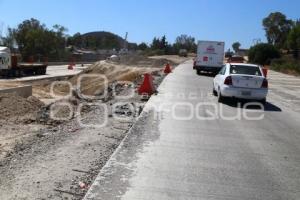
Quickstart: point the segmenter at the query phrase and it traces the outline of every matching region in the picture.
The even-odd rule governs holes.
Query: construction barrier
[[[68,70],[73,70],[74,69],[73,65],[74,66],[73,64],[69,64],[68,66]]]
[[[165,67],[164,72],[166,74],[173,72],[172,71],[171,67],[169,63],[167,63]]]
[[[70,60],[70,62],[68,66],[69,71],[70,70],[73,70],[76,64],[75,63],[75,58],[72,57]]]
[[[151,74],[147,73],[145,74],[144,75],[144,79],[142,85],[139,87],[138,92],[139,95],[147,95],[149,96],[155,93],[156,91],[153,81],[153,78]]]
[[[267,77],[268,73],[268,68],[262,68],[263,73],[264,77],[268,78]]]

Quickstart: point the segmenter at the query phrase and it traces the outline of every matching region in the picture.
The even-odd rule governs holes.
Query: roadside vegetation
[[[16,28],[8,28],[6,37],[0,37],[0,45],[7,46],[21,54],[24,61],[33,60],[41,60],[47,58],[48,61],[70,61],[73,52],[77,49],[89,50],[97,52],[103,50],[114,50],[118,51],[126,47],[130,51],[137,51],[147,56],[179,54],[183,50],[189,53],[195,53],[197,48],[196,39],[193,37],[185,34],[179,35],[173,43],[169,42],[165,36],[159,37],[154,37],[151,43],[147,43],[143,42],[139,44],[127,42],[121,37],[113,33],[102,31],[86,33],[76,33],[72,36],[67,34],[68,30],[66,27],[59,25],[54,25],[51,29],[36,19],[31,19],[21,22]],[[299,75],[300,57],[300,20],[294,20],[288,19],[283,13],[275,12],[270,14],[261,21],[266,34],[267,43],[262,43],[258,40],[256,44],[250,48],[248,54],[249,62],[270,66],[270,68],[279,71]],[[236,42],[232,46],[234,52],[228,50],[225,56],[230,57],[239,52],[242,43]]]
[[[266,33],[267,43],[259,43],[251,47],[249,51],[249,61],[258,64],[270,66],[271,69],[278,71],[295,75],[300,75],[300,21],[298,20],[294,21],[289,19],[287,19],[285,15],[279,12],[272,13],[263,20],[262,24]]]
[[[168,42],[166,36],[159,37],[155,37],[150,44],[143,42],[139,44],[127,42],[125,39],[113,33],[102,31],[91,32],[82,34],[80,33],[76,33],[72,36],[67,34],[68,30],[66,27],[59,25],[55,25],[50,28],[38,20],[33,18],[21,22],[15,29],[10,27],[6,30],[7,34],[3,38],[0,34],[0,45],[9,47],[13,52],[21,54],[23,61],[38,60],[46,59],[49,61],[70,61],[72,53],[75,49],[79,49],[95,51],[102,50],[114,50],[118,51],[125,47],[129,50],[140,51],[147,56],[179,54],[180,49],[184,49],[191,53],[196,51],[196,42],[195,38],[184,34],[177,37],[175,42],[173,43]]]
[[[167,41],[166,36],[160,37],[162,38],[156,37],[154,38],[152,42],[149,46],[144,46],[146,47],[140,50],[144,50],[144,53],[149,56],[160,55],[167,55],[178,54],[181,48],[182,49],[188,50],[186,51],[190,53],[195,53],[197,48],[197,46],[196,41],[194,37],[183,34],[176,38],[175,43],[172,44]]]
[[[289,74],[298,75],[300,75],[300,64],[299,60],[294,59],[290,57],[290,58],[287,56],[284,57],[279,59],[276,59],[272,60],[271,65],[270,64],[272,70],[278,71]]]
[[[280,53],[279,51],[274,45],[270,44],[260,43],[262,44],[258,44],[250,48],[248,55],[250,62],[262,64],[260,65],[268,65],[271,63],[272,59],[279,58],[280,58]]]

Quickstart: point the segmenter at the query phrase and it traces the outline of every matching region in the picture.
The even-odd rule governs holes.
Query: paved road
[[[28,76],[19,78],[7,79],[0,77],[0,84],[1,82],[5,82],[24,81],[28,81],[45,79],[57,77],[64,77],[73,76],[78,74],[83,70],[87,68],[90,64],[87,64],[82,67],[81,65],[76,65],[73,70],[68,70],[68,65],[62,65],[48,66],[47,69],[46,75]]]
[[[300,120],[299,105],[297,101],[292,101],[298,91],[292,86],[286,90],[287,85],[276,85],[280,78],[280,74],[274,72],[270,74],[271,83],[274,87],[270,94],[269,102],[263,112],[257,106],[246,109],[239,109],[235,103],[217,104],[216,99],[211,94],[212,77],[204,76],[197,76],[193,70],[191,61],[181,65],[171,74],[164,81],[159,89],[159,94],[151,98],[140,118],[127,137],[103,169],[87,195],[84,199],[91,199],[156,200],[192,199],[205,200],[293,200],[300,200]],[[253,120],[253,118],[262,116],[261,120]],[[300,79],[295,78],[292,84]],[[292,78],[284,75],[283,77]],[[289,106],[285,105],[290,102]],[[217,110],[214,105],[218,106]]]
[[[296,111],[300,112],[300,77],[297,77],[280,73],[272,71],[270,71],[269,81],[271,89],[270,98],[277,103],[286,107],[288,107],[295,111]]]

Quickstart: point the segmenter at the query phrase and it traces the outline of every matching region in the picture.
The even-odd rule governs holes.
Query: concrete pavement
[[[68,70],[68,65],[51,65],[47,67],[47,70],[46,75],[28,76],[23,77],[19,78],[14,78],[8,79],[0,77],[0,83],[2,82],[6,82],[25,81],[30,81],[48,79],[53,78],[66,77],[70,77],[78,74],[91,65],[89,64],[85,64],[83,67],[79,65],[76,65],[73,70]]]
[[[85,200],[98,199],[108,200],[116,199],[133,200],[137,199],[170,200],[178,199],[217,200],[249,200],[293,200],[300,199],[300,114],[297,110],[297,101],[293,108],[287,106],[279,100],[290,96],[283,90],[277,88],[270,92],[269,102],[263,112],[256,107],[248,109],[238,108],[235,103],[218,104],[216,98],[211,94],[212,84],[212,77],[195,75],[190,61],[176,68],[174,72],[166,77],[159,89],[159,94],[151,98],[141,116],[128,135],[102,170],[86,196]]]
[[[288,107],[293,110],[300,112],[300,77],[284,74],[272,71],[270,71],[269,74],[269,80],[271,91],[270,95],[269,97],[273,100],[277,102],[279,104],[285,107]]]

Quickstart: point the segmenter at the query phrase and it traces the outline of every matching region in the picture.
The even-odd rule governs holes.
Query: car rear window
[[[231,65],[230,70],[230,74],[238,74],[249,75],[262,76],[261,72],[259,67],[250,66],[242,65]]]

